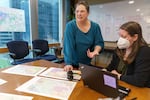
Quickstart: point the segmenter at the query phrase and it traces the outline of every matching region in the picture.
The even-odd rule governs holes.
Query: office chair
[[[30,58],[26,58],[29,54],[28,42],[24,41],[11,41],[6,44],[9,51],[9,53],[10,57],[14,60],[13,61],[11,64],[15,65],[24,63],[33,61],[36,59]]]
[[[58,58],[56,56],[51,54],[47,54],[49,50],[48,41],[47,40],[37,39],[35,40],[33,40],[32,43],[34,55],[37,59],[44,59],[50,61],[56,60]]]

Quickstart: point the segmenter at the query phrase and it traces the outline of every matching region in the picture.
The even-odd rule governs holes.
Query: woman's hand
[[[119,77],[117,78],[120,79],[121,74],[116,71],[117,70],[112,70],[111,73],[115,74]]]
[[[68,71],[73,70],[73,66],[71,65],[65,65],[64,68],[64,70],[68,72]]]
[[[98,55],[100,54],[96,51],[90,52],[89,48],[87,51],[87,55],[89,58],[93,58],[97,55]]]

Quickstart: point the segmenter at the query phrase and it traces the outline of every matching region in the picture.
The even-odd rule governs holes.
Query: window
[[[54,43],[59,42],[59,1],[61,0],[38,0],[38,31],[39,35],[38,35],[40,39],[44,39],[49,41],[49,43]]]
[[[15,40],[24,40],[29,42],[30,45],[32,40],[33,39],[38,38],[48,40],[50,44],[51,43],[54,43],[59,42],[61,38],[60,31],[60,15],[59,17],[60,9],[60,5],[63,6],[59,3],[63,3],[62,2],[61,0],[35,0],[37,1],[29,0],[0,0],[0,7],[13,8],[20,9],[24,10],[25,16],[25,24],[26,30],[25,32],[21,32],[5,31],[0,31],[0,48],[5,48],[8,41]],[[31,16],[35,16],[38,15],[38,20],[36,20],[34,21],[38,22],[38,28],[36,29],[31,28],[32,24],[31,26]],[[38,8],[36,15],[30,14],[31,8],[30,10],[30,5],[34,3],[34,4],[37,3],[38,5],[39,6],[34,9]],[[38,30],[38,33],[32,33],[33,31],[31,30]],[[32,25],[34,23],[33,21]],[[1,18],[1,13],[0,16]],[[1,22],[0,24],[1,26]],[[62,25],[61,26],[62,28]]]
[[[13,32],[8,31],[7,33],[7,31],[3,32],[0,31],[0,47],[2,48],[6,47],[6,43],[9,41],[14,40],[23,40],[30,41],[30,29],[29,14],[29,0],[0,0],[0,7],[13,8],[20,9],[24,10],[25,16],[25,23],[26,31],[24,32],[15,32],[11,31]],[[1,13],[0,17],[2,17],[2,15]],[[2,21],[1,19],[0,21]]]

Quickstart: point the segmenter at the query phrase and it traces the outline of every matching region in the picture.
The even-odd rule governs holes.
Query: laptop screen
[[[109,75],[103,74],[104,85],[106,85],[113,88],[117,88],[116,85],[117,87],[116,82],[116,78],[113,77]]]

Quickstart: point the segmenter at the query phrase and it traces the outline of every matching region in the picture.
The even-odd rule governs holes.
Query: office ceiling
[[[90,5],[96,4],[100,4],[103,3],[101,4],[107,3],[120,1],[124,1],[122,0],[86,0]]]

